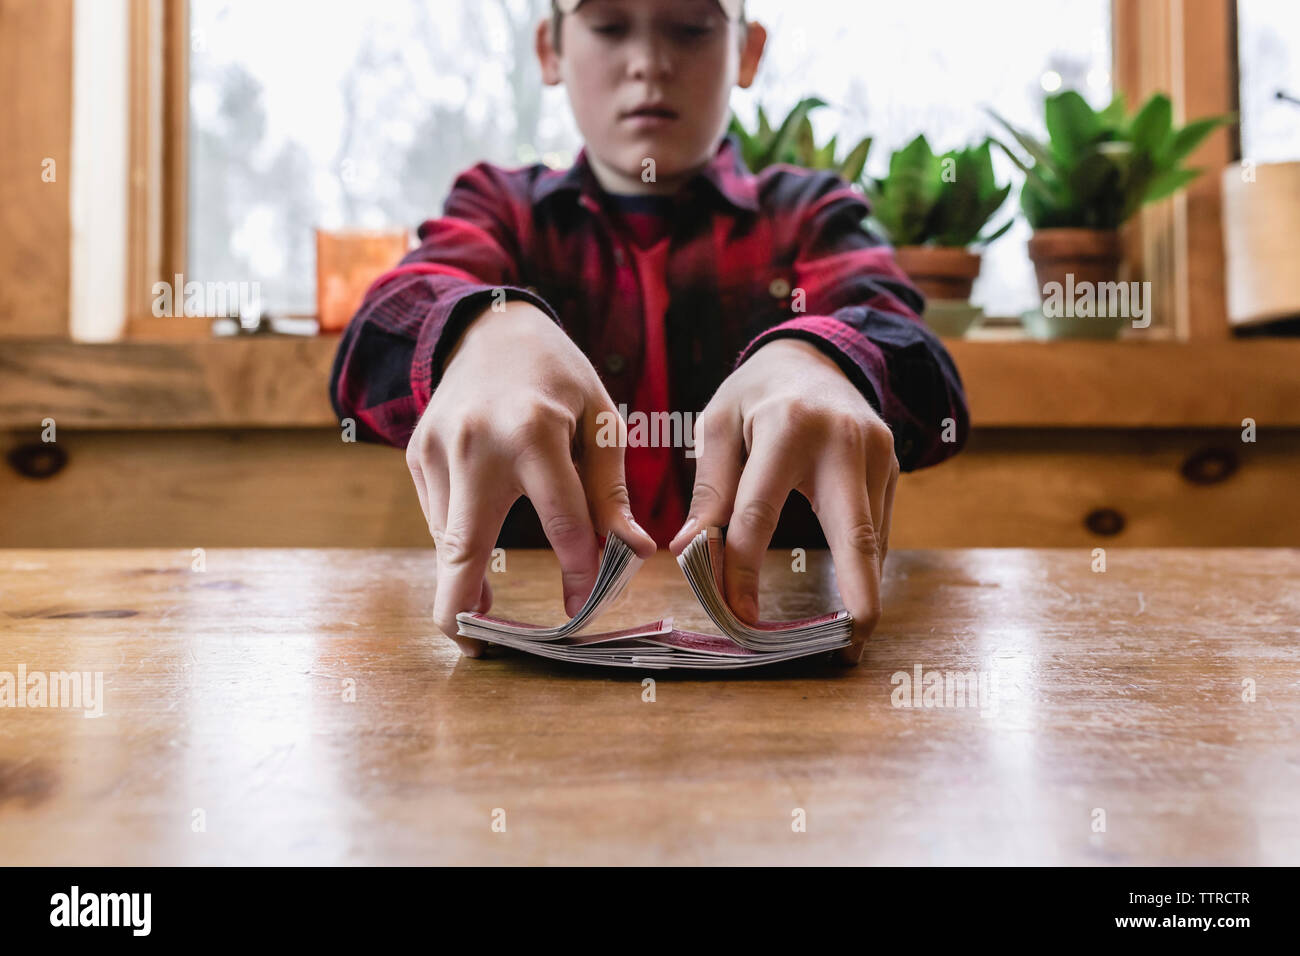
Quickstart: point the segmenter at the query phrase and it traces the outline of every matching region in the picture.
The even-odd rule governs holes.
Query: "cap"
[[[728,19],[734,20],[739,19],[743,5],[743,0],[715,0]],[[585,0],[555,0],[555,4],[561,13],[568,14],[573,13]]]

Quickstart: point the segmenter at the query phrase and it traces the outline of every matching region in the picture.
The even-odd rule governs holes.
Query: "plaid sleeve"
[[[796,337],[815,344],[835,360],[891,428],[901,469],[906,472],[936,464],[960,452],[969,435],[969,415],[962,382],[950,355],[937,336],[919,320],[925,302],[896,263],[891,249],[862,225],[869,208],[865,200],[832,174],[801,177],[791,208],[795,211],[787,225],[795,242],[793,294],[802,291],[805,312],[763,331],[742,350],[737,366],[765,343],[779,337]]]
[[[404,447],[437,386],[443,362],[470,321],[498,301],[527,300],[558,323],[558,316],[544,299],[520,285],[521,237],[516,209],[526,207],[525,190],[518,171],[508,172],[482,162],[457,178],[445,204],[443,217],[425,222],[419,229],[420,246],[371,285],[359,310],[344,331],[334,360],[330,388],[332,404],[339,419],[353,418],[360,438]]]

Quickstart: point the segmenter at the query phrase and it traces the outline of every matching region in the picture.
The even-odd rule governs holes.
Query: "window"
[[[1278,162],[1300,160],[1300,5],[1293,0],[1238,0],[1238,35],[1242,152],[1243,158],[1259,162]]]
[[[884,176],[890,154],[923,132],[937,152],[979,140],[995,128],[985,110],[991,106],[1012,123],[1042,133],[1043,98],[1062,88],[1076,88],[1095,106],[1103,106],[1112,98],[1110,0],[999,0],[995,5],[954,0],[914,0],[910,3],[846,4],[830,0],[802,0],[797,4],[751,0],[746,8],[769,29],[768,49],[753,88],[733,95],[733,107],[748,125],[760,101],[767,113],[783,113],[803,95],[816,94],[832,105],[812,115],[820,139],[840,131],[840,142],[873,135],[868,174]],[[988,249],[972,299],[991,315],[1017,315],[1038,305],[1039,293],[1025,245],[1031,231],[1021,217],[1013,228]],[[995,166],[1003,180],[1017,183],[995,224],[1017,211],[1020,175],[1007,158],[995,150]]]
[[[324,4],[311,0],[259,4],[229,0],[191,0],[190,181],[189,268],[196,279],[258,281],[268,311],[314,312],[314,228],[411,226],[437,213],[456,174],[479,160],[515,165],[544,155],[557,164],[569,162],[581,142],[558,89],[543,93],[533,50],[534,25],[549,11],[549,0],[505,0],[493,4],[390,0]]]
[[[421,0],[370,0],[362,4],[285,0],[274,4],[191,0],[189,270],[197,280],[259,282],[269,311],[312,312],[314,305],[314,227],[413,225],[437,213],[457,172],[482,159],[508,165],[538,161],[567,166],[581,144],[562,88],[542,87],[533,50],[533,27],[549,12],[549,0],[458,3]],[[769,28],[769,47],[754,89],[733,94],[733,108],[750,124],[760,102],[769,113],[783,113],[803,95],[816,94],[833,105],[813,115],[819,137],[875,137],[868,171],[883,174],[890,151],[924,131],[936,149],[949,149],[991,131],[986,105],[1025,127],[1040,128],[1042,98],[1057,88],[1076,87],[1099,106],[1111,97],[1109,0],[1001,0],[996,9],[964,0],[848,5],[839,0],[749,0],[746,12]],[[1039,301],[1024,244],[1029,228],[1022,221],[988,251],[974,299],[991,314],[1017,314]],[[1013,166],[998,155],[1000,174],[1013,178]],[[1015,193],[1002,214],[1016,212]]]

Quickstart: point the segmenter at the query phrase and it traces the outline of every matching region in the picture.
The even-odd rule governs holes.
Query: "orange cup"
[[[317,311],[321,331],[338,331],[343,329],[359,308],[369,286],[381,275],[394,267],[410,248],[410,234],[408,229],[350,230],[328,230],[317,228],[316,233],[317,277]]]

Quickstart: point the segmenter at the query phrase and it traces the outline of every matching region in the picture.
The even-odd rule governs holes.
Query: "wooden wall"
[[[60,428],[56,443],[67,463],[47,478],[23,477],[10,461],[0,471],[0,547],[429,546],[428,537],[401,453],[391,448],[343,442],[337,430],[87,431]],[[1090,431],[977,429],[967,450],[945,465],[901,477],[895,505],[892,547],[1300,546],[1300,501],[1293,491],[1300,471],[1300,430],[1262,431],[1259,442],[1244,445],[1237,430],[1104,430]],[[7,457],[43,447],[35,430],[2,432]]]
[[[72,118],[73,4],[68,0],[0,0],[0,337],[34,337],[67,335],[69,324],[70,251],[69,190]],[[53,182],[43,179],[47,159],[53,161]]]

